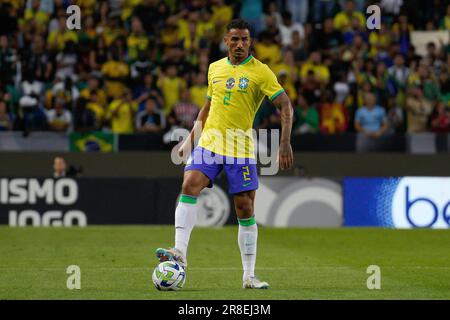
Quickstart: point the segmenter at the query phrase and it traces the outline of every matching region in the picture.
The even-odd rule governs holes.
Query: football
[[[185,271],[181,265],[174,261],[165,261],[156,266],[153,272],[152,279],[154,285],[158,290],[163,291],[175,291],[180,290],[183,286],[185,282],[186,276]]]

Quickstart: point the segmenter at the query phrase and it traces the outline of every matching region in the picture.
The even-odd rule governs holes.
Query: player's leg
[[[241,254],[243,269],[243,288],[249,288],[262,289],[268,288],[268,283],[259,281],[254,274],[256,260],[257,246],[258,230],[254,214],[254,203],[256,191],[258,184],[257,169],[256,164],[247,162],[244,165],[232,164],[224,166],[226,172],[229,185],[229,193],[234,195],[234,202],[239,224],[238,238],[238,242]]]
[[[187,250],[191,233],[197,221],[197,210],[198,212],[197,198],[201,191],[210,184],[210,180],[203,172],[196,170],[189,170],[184,173],[181,195],[175,212],[175,248],[158,248],[156,254],[160,261],[171,260],[175,260],[180,263],[183,267],[187,267]]]
[[[187,250],[191,233],[196,223],[198,207],[197,198],[201,191],[206,187],[212,187],[212,183],[223,167],[222,165],[214,162],[213,153],[200,147],[196,147],[191,155],[186,166],[183,181],[180,199],[175,212],[175,248],[157,248],[156,255],[160,261],[171,260],[175,260],[185,267],[187,266]]]
[[[258,228],[255,220],[254,211],[255,190],[251,190],[235,194],[234,197],[235,209],[237,214],[239,226],[238,235],[238,242],[241,254],[243,269],[243,287],[251,289],[267,289],[269,286],[267,282],[260,281],[255,275],[255,269],[257,249]]]
[[[186,257],[190,235],[197,221],[197,213],[198,209],[197,200],[198,196],[202,190],[210,184],[210,179],[205,174],[200,171],[195,170],[185,171],[180,199],[175,214],[175,248],[179,249]]]

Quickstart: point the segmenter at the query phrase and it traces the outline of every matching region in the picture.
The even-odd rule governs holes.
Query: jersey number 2
[[[231,95],[232,92],[230,91],[226,91],[223,101],[223,104],[226,105],[230,105]]]

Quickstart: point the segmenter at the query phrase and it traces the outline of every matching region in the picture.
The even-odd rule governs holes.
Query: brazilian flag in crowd
[[[112,133],[102,132],[93,132],[85,133],[73,132],[70,136],[70,151],[81,152],[111,152],[116,151],[117,142],[116,144],[117,135]]]

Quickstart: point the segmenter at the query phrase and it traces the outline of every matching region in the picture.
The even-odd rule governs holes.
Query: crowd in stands
[[[102,130],[123,134],[141,132],[165,132],[175,127],[191,128],[206,97],[208,64],[227,55],[223,40],[227,24],[234,18],[243,18],[251,24],[254,41],[252,54],[271,68],[291,99],[294,109],[294,132],[298,134],[310,133],[335,134],[346,132],[361,132],[373,137],[396,132],[450,132],[450,44],[442,42],[429,42],[425,55],[419,55],[411,40],[413,30],[450,30],[450,5],[446,1],[398,0],[367,1],[361,0],[241,0],[237,1],[215,0],[0,0],[0,130],[20,130],[26,133],[35,130],[48,130],[61,132]],[[280,112],[266,98],[255,117],[255,128],[280,128]],[[381,30],[369,30],[366,26],[366,7],[375,2],[382,10]],[[81,29],[70,30],[66,24],[69,15],[66,10],[72,3],[81,7]]]

